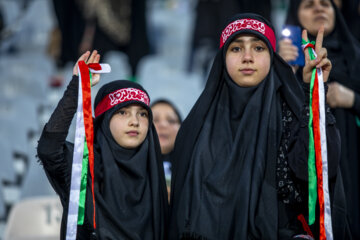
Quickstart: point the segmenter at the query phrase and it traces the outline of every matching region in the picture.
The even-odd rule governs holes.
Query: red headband
[[[246,30],[246,29],[255,31],[260,33],[266,37],[269,41],[274,51],[276,51],[276,38],[273,29],[264,23],[258,20],[254,19],[239,19],[229,24],[223,31],[221,35],[220,44],[220,48],[224,45],[226,41],[232,34],[241,30]]]
[[[95,112],[95,118],[102,114],[111,108],[118,104],[129,101],[139,101],[149,106],[150,102],[150,100],[148,96],[145,92],[135,88],[123,88],[125,89],[120,89],[113,92],[104,97],[101,101],[96,107]]]

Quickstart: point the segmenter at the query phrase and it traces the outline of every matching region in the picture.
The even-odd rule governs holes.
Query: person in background
[[[150,53],[150,46],[148,36],[146,13],[147,5],[147,0],[76,0],[86,21],[83,37],[79,47],[79,51],[83,52],[90,49],[97,49],[105,56],[108,51],[120,51],[125,53],[128,57],[128,61],[131,68],[131,74],[129,80],[136,81],[136,77],[138,64],[142,57]]]
[[[151,107],[153,114],[153,120],[159,139],[161,150],[163,156],[163,160],[165,175],[169,197],[170,197],[171,178],[171,174],[172,154],[174,147],[176,137],[181,124],[182,120],[180,113],[173,103],[166,99],[159,99],[152,103]]]
[[[342,15],[332,0],[291,0],[289,5],[288,14],[285,24],[297,25],[304,29],[308,30],[310,39],[314,40],[317,32],[321,25],[325,25],[325,32],[323,45],[326,47],[328,58],[332,61],[333,68],[330,74],[328,86],[327,101],[336,119],[336,124],[340,132],[341,138],[341,154],[340,167],[343,178],[349,224],[354,239],[360,239],[360,209],[359,205],[360,201],[360,152],[359,148],[360,144],[360,77],[358,72],[360,68],[360,44],[352,35]],[[279,54],[286,61],[292,61],[296,56],[296,48],[288,41],[282,40],[279,44]],[[302,68],[295,67],[296,74],[299,79],[302,79]]]
[[[93,49],[98,49],[104,57],[109,51],[119,51],[127,54],[131,76],[127,76],[129,80],[136,81],[137,66],[142,57],[150,53],[150,48],[147,31],[146,8],[146,0],[53,0],[53,5],[57,22],[56,27],[52,30],[48,46],[48,54],[53,57],[56,63],[57,71],[50,79],[50,84],[55,87],[60,86],[64,83],[63,75],[66,64],[70,62],[76,62],[78,55],[86,51]]]
[[[94,176],[88,170],[87,177],[84,224],[77,226],[77,239],[106,239],[110,240],[127,239],[158,240],[166,239],[167,233],[167,226],[168,206],[166,186],[161,158],[160,147],[155,128],[152,122],[152,114],[150,106],[150,99],[146,91],[139,84],[125,80],[118,80],[107,83],[100,88],[95,98],[94,141]],[[73,200],[69,198],[74,145],[66,140],[70,125],[77,108],[78,88],[78,69],[76,63],[73,70],[73,78],[70,82],[64,94],[43,130],[37,148],[38,155],[50,182],[59,196],[64,209],[61,227],[61,239],[65,239],[65,235],[69,202]],[[78,59],[90,63],[99,63],[100,55],[95,51],[90,55],[89,50]],[[94,177],[94,186],[96,214],[96,227],[92,217],[95,216],[93,211],[92,178]],[[92,74],[92,85],[99,83],[99,74]]]
[[[171,239],[264,239],[273,240],[304,239],[319,239],[319,219],[307,229],[305,221],[297,220],[302,216],[304,220],[309,216],[308,203],[308,182],[309,116],[309,93],[311,74],[315,66],[322,69],[326,83],[331,69],[331,64],[322,45],[323,30],[319,31],[316,41],[317,60],[310,61],[306,54],[306,64],[303,71],[304,81],[300,82],[295,77],[291,68],[276,52],[276,36],[271,23],[261,16],[249,13],[236,15],[227,22],[220,37],[220,47],[215,58],[204,90],[183,123],[176,139],[173,158],[172,185],[170,207],[171,211],[169,232]],[[326,132],[327,136],[329,177],[333,225],[335,239],[346,239],[345,230],[345,214],[341,205],[343,198],[341,176],[338,170],[338,165],[340,150],[340,139],[331,113],[327,110]],[[307,38],[305,30],[302,37]]]
[[[334,2],[341,12],[351,32],[355,37],[359,42],[360,40],[360,29],[357,24],[354,23],[360,23],[360,0],[334,0]]]
[[[68,63],[74,63],[77,61],[79,54],[79,47],[82,40],[85,28],[86,22],[82,13],[76,1],[74,0],[52,0],[52,5],[56,19],[54,28],[51,30],[47,48],[47,54],[54,60],[56,69],[55,73],[49,78],[49,85],[53,87],[58,87],[63,85],[65,81],[64,78],[64,74],[65,68]]]

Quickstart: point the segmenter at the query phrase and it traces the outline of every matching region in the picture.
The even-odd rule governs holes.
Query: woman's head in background
[[[159,99],[152,104],[151,107],[153,114],[153,120],[159,139],[162,154],[168,154],[173,150],[175,142],[176,136],[180,127],[182,121],[181,116],[174,104],[169,101],[165,99]]]
[[[325,31],[325,36],[331,33],[335,29],[336,14],[334,9],[335,5],[332,0],[291,0],[288,11],[288,15],[286,21],[287,24],[294,25],[299,25],[308,30],[308,31],[312,36],[316,36],[317,32],[322,24],[324,25]]]

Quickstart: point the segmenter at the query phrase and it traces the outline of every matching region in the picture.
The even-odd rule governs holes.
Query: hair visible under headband
[[[148,106],[149,106],[150,102],[150,99],[147,94],[143,91],[139,89],[133,88],[124,88],[115,91],[106,95],[96,107],[95,112],[95,118],[99,116],[108,110],[117,105],[124,102],[133,101],[137,101],[143,103]]]
[[[269,42],[272,47],[274,52],[276,51],[276,39],[275,34],[272,28],[263,22],[256,19],[244,18],[246,19],[239,19],[234,21],[227,25],[225,29],[222,32],[220,40],[220,48],[222,48],[225,43],[230,36],[240,31],[246,30],[251,31],[249,32],[254,31],[263,35]]]

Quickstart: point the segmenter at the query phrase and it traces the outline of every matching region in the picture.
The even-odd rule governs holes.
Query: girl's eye
[[[146,112],[141,112],[140,115],[142,117],[146,117],[147,118],[148,117],[148,113]]]
[[[240,51],[240,47],[232,47],[231,50],[232,52],[236,52]]]
[[[265,50],[265,48],[261,46],[256,46],[255,49],[257,52],[261,52],[261,51]]]
[[[119,109],[118,114],[123,115],[125,115],[126,112],[124,110],[120,110]]]

